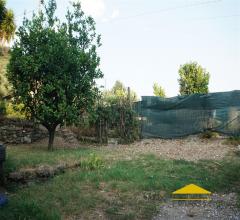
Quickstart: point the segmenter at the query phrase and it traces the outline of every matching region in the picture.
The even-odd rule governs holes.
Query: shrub
[[[231,145],[237,146],[240,145],[240,136],[231,136],[227,139],[227,143]]]
[[[4,101],[0,101],[0,116],[2,116],[6,115],[6,103]]]
[[[118,109],[118,116],[116,119],[118,124],[117,127],[117,132],[120,138],[120,143],[125,144],[127,144],[133,142],[138,139],[139,139],[140,134],[139,123],[137,119],[137,116],[134,110],[129,106],[120,106]]]
[[[133,142],[138,139],[139,139],[140,133],[139,124],[138,122],[136,113],[128,103],[121,103],[121,104],[101,105],[97,107],[95,114],[96,124],[98,136],[100,142],[106,143],[107,141],[109,130],[114,130],[113,134],[117,135],[115,136],[120,138],[119,142],[123,144],[127,144]]]
[[[9,103],[6,103],[6,116],[10,118],[18,118],[22,119],[26,118],[26,114],[23,110],[24,106],[23,104],[15,104],[11,102],[7,102]]]
[[[103,159],[99,156],[95,155],[97,154],[92,153],[88,158],[81,163],[81,167],[88,170],[92,170],[99,169],[103,167],[104,167],[104,163]]]
[[[220,135],[216,132],[210,131],[211,130],[207,130],[205,131],[201,134],[201,138],[204,138],[209,139],[218,137]]]

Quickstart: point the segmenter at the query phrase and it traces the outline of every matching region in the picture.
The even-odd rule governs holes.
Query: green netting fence
[[[194,94],[187,96],[179,96],[171,98],[163,98],[152,96],[143,96],[141,101],[137,103],[136,108],[138,114],[141,118],[141,132],[143,138],[172,138],[195,134],[210,130],[225,134],[234,135],[240,135],[240,90],[235,91],[204,94]]]

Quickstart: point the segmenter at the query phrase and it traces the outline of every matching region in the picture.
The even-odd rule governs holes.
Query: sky
[[[104,74],[104,78],[98,81],[99,85],[103,85],[106,89],[110,89],[116,80],[122,81],[125,85],[137,92],[138,96],[153,95],[153,91],[152,87],[154,82],[159,83],[165,90],[168,97],[179,95],[178,74],[178,70],[181,64],[191,61],[196,61],[210,73],[210,77],[209,88],[210,92],[215,92],[228,91],[240,89],[240,0],[81,0],[82,6],[85,13],[94,17],[96,24],[97,33],[102,35],[102,46],[98,50],[101,61],[101,69]],[[17,26],[21,25],[24,11],[28,17],[32,15],[33,10],[38,11],[39,0],[7,0],[7,7],[12,9],[15,13]],[[69,4],[69,0],[57,0],[58,8],[57,14],[62,19]]]

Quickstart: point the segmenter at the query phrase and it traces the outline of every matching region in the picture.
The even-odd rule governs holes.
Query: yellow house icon
[[[172,193],[173,195],[173,200],[210,200],[209,196],[211,195],[211,192],[205,189],[194,184],[189,184],[177,190]]]

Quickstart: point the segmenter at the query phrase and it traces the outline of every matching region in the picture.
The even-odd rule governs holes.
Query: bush
[[[237,146],[240,145],[240,136],[232,136],[228,138],[227,143],[231,145]]]
[[[5,116],[9,118],[18,118],[22,119],[26,118],[26,115],[23,109],[24,107],[24,105],[22,104],[13,104],[12,102],[0,101],[0,116]]]
[[[137,116],[134,110],[129,106],[120,106],[118,109],[118,117],[116,118],[117,122],[117,131],[120,138],[120,143],[125,144],[131,143],[140,138],[140,129],[139,123],[137,119]]]
[[[4,101],[0,101],[0,116],[2,116],[6,115],[6,103]]]
[[[23,109],[24,107],[24,105],[22,104],[13,104],[12,102],[8,102],[7,104],[6,102],[6,116],[10,118],[18,118],[22,119],[26,118],[26,115]]]
[[[207,130],[205,131],[201,134],[201,138],[204,138],[209,139],[218,137],[220,135],[216,132],[210,131],[211,130]]]
[[[115,136],[120,138],[118,143],[127,144],[133,142],[138,139],[139,139],[140,133],[139,124],[138,122],[136,113],[131,107],[128,103],[123,103],[119,104],[103,105],[97,107],[95,114],[95,118],[96,122],[95,122],[97,129],[98,139],[99,137],[100,142],[106,143],[109,135],[109,131],[111,131]]]
[[[91,154],[90,154],[89,158],[88,158],[81,163],[81,167],[88,170],[94,170],[99,169],[103,167],[104,167],[104,162],[102,158],[93,153]]]
[[[138,118],[136,113],[133,109],[134,101],[137,101],[136,94],[127,90],[120,81],[116,83],[112,90],[103,92],[99,94],[98,98],[98,102],[92,107],[90,111],[84,112],[77,122],[75,124],[79,130],[74,129],[77,134],[79,139],[81,139],[81,135],[93,136],[97,137],[96,141],[100,143],[108,143],[108,138],[119,138],[119,143],[126,144],[133,142],[140,138],[140,127]]]

